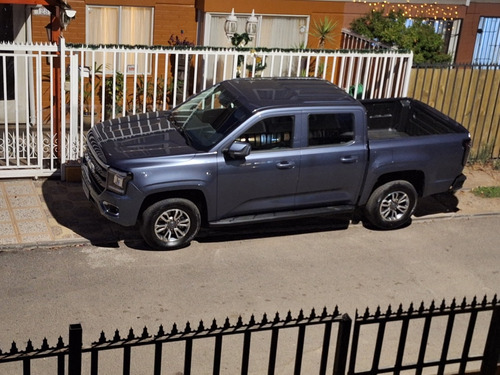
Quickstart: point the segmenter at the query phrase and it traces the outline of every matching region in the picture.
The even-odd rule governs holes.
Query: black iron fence
[[[313,309],[308,317],[301,312],[294,319],[289,312],[283,319],[278,313],[270,320],[265,314],[259,323],[252,317],[245,325],[240,317],[234,325],[227,319],[221,327],[215,321],[208,327],[201,321],[194,330],[188,322],[182,331],[174,324],[170,332],[165,332],[161,325],[156,335],[151,335],[146,328],[137,336],[131,328],[126,337],[121,337],[118,330],[109,341],[103,332],[97,341],[88,346],[82,344],[83,332],[80,324],[70,325],[69,344],[65,345],[61,337],[55,347],[50,347],[45,339],[40,349],[34,349],[30,340],[25,350],[18,350],[16,343],[12,343],[10,351],[5,353],[0,350],[0,373],[5,362],[22,362],[22,374],[31,375],[31,366],[37,359],[54,357],[57,364],[55,373],[64,375],[66,367],[70,375],[81,375],[83,360],[90,356],[90,374],[100,374],[100,355],[105,351],[121,351],[121,368],[116,364],[112,364],[113,374],[131,374],[132,350],[142,346],[149,346],[153,352],[152,374],[163,374],[169,366],[163,357],[164,346],[175,343],[183,344],[183,375],[192,374],[195,360],[193,353],[193,341],[205,339],[210,340],[210,366],[204,354],[202,373],[221,374],[223,351],[223,344],[231,335],[240,337],[241,347],[236,348],[240,355],[234,373],[248,374],[250,367],[250,360],[255,351],[252,339],[264,332],[268,333],[265,347],[266,361],[264,373],[275,374],[279,349],[285,345],[293,355],[293,374],[311,373],[310,369],[304,371],[305,344],[317,349],[319,356],[314,356],[319,374],[345,374],[349,350],[349,341],[352,334],[348,374],[354,375],[392,373],[396,374],[410,370],[416,374],[422,374],[424,369],[430,368],[436,374],[450,373],[465,374],[473,362],[480,363],[479,374],[484,375],[496,375],[500,358],[500,307],[496,296],[489,302],[485,296],[480,303],[475,298],[469,305],[465,299],[458,305],[453,301],[448,307],[444,302],[437,308],[433,302],[427,309],[422,303],[418,309],[411,307],[405,312],[401,306],[394,312],[389,308],[384,314],[378,309],[372,316],[368,310],[362,315],[357,314],[351,331],[352,322],[347,314],[340,314],[337,308],[330,315],[325,308],[319,315]],[[427,359],[434,349],[429,336],[438,337],[437,359]],[[381,361],[388,352],[396,359],[388,366],[381,366]],[[488,323],[484,332],[478,332],[478,322],[480,314]],[[397,326],[398,336],[392,340],[389,334],[390,326]],[[460,355],[456,356],[450,354],[452,344],[460,347]],[[479,354],[470,354],[473,342],[482,349]],[[376,326],[375,333],[363,333],[366,326]],[[408,355],[414,348],[418,344],[417,356],[412,360]],[[293,332],[284,340],[279,340],[285,330]],[[445,322],[443,331],[435,321],[444,318]],[[371,355],[371,365],[366,367],[366,357],[367,353]],[[456,369],[448,369],[449,365],[459,365]],[[308,335],[310,329],[316,330],[314,335]],[[366,370],[358,370],[357,366],[365,366]],[[263,340],[259,340],[257,346],[262,347]]]

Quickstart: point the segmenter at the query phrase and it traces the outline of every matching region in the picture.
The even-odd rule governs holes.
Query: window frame
[[[137,44],[128,44],[124,43],[122,30],[123,18],[123,12],[125,8],[136,9],[146,9],[150,11],[148,40],[147,44],[142,45],[153,46],[154,20],[154,7],[148,6],[111,5],[86,5],[86,32],[85,36],[87,45],[99,44],[120,45],[129,45],[133,46]],[[102,41],[94,42],[89,41],[89,38],[91,23],[89,19],[91,10],[99,8],[101,9],[105,8],[118,10],[118,18],[116,24],[117,41],[115,42]],[[116,54],[116,61],[106,58],[106,67],[102,68],[102,73],[106,74],[118,72],[125,74],[130,74],[134,73],[141,74],[151,74],[152,62],[150,57],[146,56],[144,60],[137,63],[138,68],[143,65],[143,69],[139,69],[135,73],[135,65],[127,64],[125,67],[125,57],[121,54]],[[87,66],[99,65],[99,61],[90,62],[90,56],[88,56],[86,63]],[[128,68],[133,66],[134,68]]]

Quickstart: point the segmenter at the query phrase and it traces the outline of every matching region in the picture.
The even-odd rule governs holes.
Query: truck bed
[[[426,104],[416,100],[407,98],[400,98],[398,99],[383,99],[367,100],[361,101],[367,111],[367,117],[368,135],[369,139],[375,140],[434,135],[439,134],[462,133],[467,132],[457,122]]]

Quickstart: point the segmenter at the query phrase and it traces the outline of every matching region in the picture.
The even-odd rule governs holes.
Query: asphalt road
[[[181,329],[188,320],[196,326],[201,319],[210,324],[215,317],[221,326],[227,316],[233,324],[240,315],[246,323],[253,313],[258,320],[265,313],[270,314],[291,312],[295,317],[301,308],[308,313],[312,308],[333,310],[336,304],[341,312],[354,316],[356,309],[397,306],[401,303],[405,309],[412,302],[416,303],[467,298],[491,296],[500,291],[500,215],[418,220],[404,229],[388,232],[371,230],[359,225],[350,225],[347,229],[316,221],[286,223],[278,226],[259,226],[244,230],[213,232],[184,249],[170,252],[151,251],[141,243],[122,244],[115,248],[96,247],[92,246],[11,251],[0,253],[0,283],[1,287],[0,322],[0,350],[8,351],[13,340],[23,350],[29,338],[39,348],[45,336],[53,346],[60,335],[67,341],[68,325],[81,322],[84,330],[84,345],[97,340],[102,330],[110,339],[117,328],[124,336],[132,326],[138,334],[146,325],[151,333],[156,333],[161,323],[169,330],[175,321]]]

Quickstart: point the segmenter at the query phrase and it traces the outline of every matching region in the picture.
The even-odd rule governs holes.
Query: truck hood
[[[178,155],[193,154],[197,152],[193,147],[189,146],[179,130],[168,121],[169,111],[163,112],[151,112],[143,114],[123,117],[98,123],[89,131],[88,138],[88,145],[96,150],[105,163],[110,164],[123,160]]]

